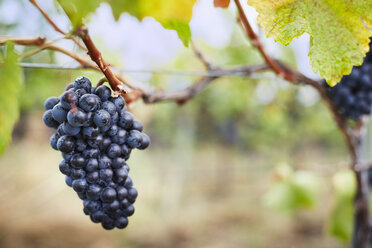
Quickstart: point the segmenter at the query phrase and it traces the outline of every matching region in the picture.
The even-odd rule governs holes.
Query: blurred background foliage
[[[13,140],[0,160],[0,247],[123,247],[223,247],[345,247],[324,234],[328,232],[347,241],[351,234],[352,197],[333,186],[332,177],[339,169],[348,167],[348,156],[343,140],[330,114],[315,92],[310,88],[290,85],[269,72],[254,75],[250,78],[226,77],[214,81],[206,90],[186,104],[179,106],[174,103],[162,103],[146,105],[140,101],[130,105],[130,109],[143,124],[152,141],[151,148],[143,152],[134,152],[129,162],[132,167],[131,175],[139,192],[135,215],[131,218],[129,228],[123,231],[104,231],[83,215],[81,202],[69,188],[64,185],[64,179],[58,170],[60,155],[48,147],[50,131],[42,124],[43,102],[47,97],[60,95],[67,84],[80,75],[88,76],[94,84],[103,75],[89,70],[64,70],[23,68],[24,87],[21,96],[21,116],[13,131]],[[231,33],[231,39],[225,47],[218,48],[200,40],[194,43],[212,63],[226,68],[263,63],[262,59],[247,40],[236,24]],[[142,79],[138,79],[138,73],[126,73],[130,80],[140,80],[160,88],[178,89],[187,87],[199,77],[176,74],[148,74]],[[151,68],[157,70],[204,70],[203,66],[195,57],[191,49],[183,48],[171,61]],[[56,64],[60,63],[56,54],[50,51],[42,51],[22,62]],[[277,58],[296,67],[295,52],[289,47],[276,46]],[[104,37],[96,35],[96,39],[104,56],[111,61],[121,61],[115,52],[104,44]],[[16,33],[22,23],[5,21],[0,18],[0,35]],[[336,181],[345,181],[348,189],[353,187],[349,177],[340,177]],[[20,6],[31,8],[27,1],[16,0]],[[35,29],[44,32],[45,23],[41,21]],[[15,47],[20,54],[34,48]],[[10,1],[0,0],[0,10],[4,11],[4,5]],[[123,63],[123,68],[131,68]],[[71,65],[67,62],[61,65]]]

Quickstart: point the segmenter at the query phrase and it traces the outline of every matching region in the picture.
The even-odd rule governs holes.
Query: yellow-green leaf
[[[141,20],[143,17],[153,17],[162,24],[165,28],[175,30],[182,41],[187,46],[191,38],[191,32],[188,24],[191,19],[193,6],[196,0],[179,0],[175,1],[163,0],[139,0],[135,1],[131,0],[94,0],[90,1],[72,0],[58,0],[58,1],[66,13],[70,18],[74,27],[80,25],[85,17],[89,14],[95,11],[96,8],[103,2],[107,2],[111,7],[115,18],[118,19],[122,13],[127,12]]]
[[[369,37],[372,36],[372,32],[365,24],[372,26],[372,0],[248,0],[248,4],[256,8],[259,14],[257,19],[260,25],[262,25],[267,35],[286,45],[290,43],[294,38],[299,36],[306,32],[310,35],[310,49],[309,54],[311,66],[315,72],[319,72],[321,77],[326,79],[330,85],[334,85],[345,75],[350,73],[353,66],[361,64],[365,55],[369,49]]]
[[[5,54],[4,58],[0,55],[0,154],[3,152],[7,144],[10,143],[13,126],[19,116],[19,103],[18,99],[20,91],[22,86],[21,79],[21,70],[18,64],[18,55],[15,53],[13,44],[8,44],[5,48]]]

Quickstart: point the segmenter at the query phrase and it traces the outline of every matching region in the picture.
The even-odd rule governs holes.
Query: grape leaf
[[[335,201],[328,225],[328,232],[333,236],[337,238],[346,243],[350,240],[352,234],[353,220],[353,202],[356,189],[356,182],[354,174],[351,170],[344,170],[339,172],[333,177],[333,181],[335,192]]]
[[[179,37],[185,46],[188,46],[189,42],[191,39],[191,31],[190,27],[187,23],[180,21],[173,20],[173,21],[164,22],[163,24],[164,28],[174,30],[176,31]]]
[[[214,0],[214,5],[215,7],[226,8],[229,6],[230,2],[230,0]]]
[[[262,0],[248,0],[248,4],[255,8],[259,14],[257,18],[259,23],[264,29],[267,35],[271,37],[285,45],[289,44],[295,37],[299,37],[305,32],[310,35],[310,49],[309,54],[311,66],[315,72],[319,72],[321,77],[326,79],[330,85],[334,85],[345,75],[350,73],[353,66],[362,64],[363,58],[369,49],[369,37],[372,36],[372,32],[366,25],[372,26],[372,1],[368,0]]]
[[[280,165],[275,170],[275,174],[279,180],[273,184],[263,198],[263,204],[268,207],[290,215],[300,209],[313,207],[316,203],[320,180],[317,176],[310,172],[306,171],[294,171],[289,165]]]
[[[13,126],[19,116],[19,103],[18,98],[21,91],[22,86],[21,77],[21,70],[18,64],[18,55],[15,53],[13,44],[8,44],[5,48],[5,57],[3,58],[0,52],[0,76],[1,80],[0,95],[0,154],[2,154],[7,144],[10,143]]]
[[[72,0],[58,0],[58,1],[68,16],[69,16],[74,27],[80,26],[86,16],[91,13],[103,2],[110,4],[115,18],[117,20],[123,12],[127,12],[141,20],[143,18],[148,16],[154,18],[162,24],[165,28],[175,30],[182,41],[187,47],[191,37],[191,32],[188,24],[191,19],[193,6],[196,0],[180,0],[176,1],[160,0],[139,0],[135,1],[129,0],[94,0],[90,1]]]
[[[84,18],[89,14],[95,11],[99,6],[101,2],[101,0],[91,0],[87,1],[77,0],[58,0],[59,3],[69,18],[73,26],[76,27],[80,26],[83,22],[83,18]]]

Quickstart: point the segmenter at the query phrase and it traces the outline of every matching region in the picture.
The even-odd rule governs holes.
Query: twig
[[[42,37],[30,38],[23,38],[7,36],[0,36],[0,45],[4,44],[8,41],[14,42],[16,44],[21,45],[25,45],[29,46],[30,45],[43,46],[43,49],[53,50],[64,54],[72,58],[78,62],[81,66],[81,68],[89,68],[95,70],[100,71],[96,64],[89,58],[78,53],[73,52],[66,49],[57,45],[52,45],[49,41]],[[153,89],[143,84],[131,82],[124,80],[120,73],[115,73],[115,75],[119,80],[125,84],[130,88],[134,89],[138,89],[144,91],[150,91]]]
[[[231,77],[246,77],[248,76],[253,79],[273,79],[273,76],[268,76],[256,74],[255,73],[251,74],[246,72],[249,71],[250,66],[245,66],[243,67],[234,68],[230,69],[206,70],[161,70],[157,69],[153,70],[133,69],[125,69],[115,68],[116,71],[119,71],[124,73],[155,74],[165,75],[166,74],[180,76],[204,76],[215,77],[213,76],[224,77],[226,76]],[[23,62],[18,64],[24,68],[45,69],[70,70],[79,70],[83,68],[80,66],[65,66],[56,64],[34,63],[29,63]],[[270,69],[267,65],[267,70]]]
[[[174,101],[180,104],[183,104],[197,95],[216,79],[221,77],[217,76],[211,77],[206,76],[201,78],[197,82],[186,88],[181,90],[172,91],[164,90],[158,90],[149,94],[144,94],[143,97],[145,103],[152,103],[164,101]],[[263,71],[269,68],[266,64],[262,64],[264,65],[252,66],[246,68],[245,72],[247,76],[252,73]]]
[[[208,71],[209,71],[211,70],[216,68],[213,66],[212,65],[204,56],[200,51],[195,45],[192,41],[191,44],[191,46],[193,50],[195,55],[203,64],[207,70]]]
[[[58,40],[53,40],[46,42],[44,40],[44,44],[39,45],[38,47],[32,50],[30,50],[20,55],[19,58],[21,60],[30,56],[34,55],[39,52],[45,49],[44,47],[47,47],[53,44],[59,40],[61,39],[56,39]]]
[[[253,46],[257,48],[263,57],[266,63],[272,68],[275,73],[287,80],[293,82],[294,80],[293,75],[289,74],[282,70],[282,68],[278,66],[278,64],[269,56],[268,55],[264,49],[264,48],[255,32],[253,30],[249,22],[241,5],[239,0],[234,0],[239,12],[239,18],[245,30],[247,35],[250,39],[252,42]]]
[[[118,91],[125,94],[126,90],[123,88],[122,84],[119,80],[111,70],[109,66],[107,65],[102,57],[100,52],[96,47],[91,38],[88,32],[88,30],[86,26],[82,25],[76,31],[76,33],[83,41],[88,50],[88,54],[90,57],[98,66],[107,79],[110,85],[113,90]]]
[[[37,0],[29,0],[31,4],[33,4],[39,11],[49,23],[55,30],[56,31],[62,34],[68,39],[70,39],[77,45],[82,49],[86,51],[87,49],[77,40],[73,37],[72,36],[68,36],[66,32],[65,32],[60,28],[56,25],[56,24],[44,10],[40,7],[36,1]]]
[[[29,46],[30,45],[34,45],[39,46],[43,45],[46,41],[46,38],[42,36],[41,36],[34,38],[17,37],[11,36],[0,36],[0,45],[2,45],[9,41],[13,42],[19,45]]]

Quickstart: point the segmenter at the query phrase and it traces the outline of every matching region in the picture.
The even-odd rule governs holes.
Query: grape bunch
[[[344,118],[348,118],[352,119],[357,120],[363,115],[367,115],[371,114],[372,100],[372,41],[370,44],[370,50],[367,54],[362,65],[357,67],[353,67],[351,74],[343,77],[340,82],[336,86],[332,87],[328,87],[328,92],[330,96],[332,101],[337,107],[339,111]]]
[[[128,112],[123,97],[112,97],[110,89],[106,86],[92,87],[90,80],[85,77],[79,77],[72,83],[68,84],[61,97],[50,97],[45,102],[45,111],[43,118],[45,125],[57,131],[49,138],[51,147],[61,152],[63,159],[58,168],[65,176],[66,184],[71,187],[83,201],[83,212],[89,216],[94,223],[101,223],[103,228],[109,230],[115,228],[124,229],[128,224],[128,217],[134,213],[133,204],[137,197],[137,190],[133,186],[132,180],[128,175],[130,168],[126,162],[129,158],[132,149],[136,148],[142,150],[148,147],[150,140],[148,136],[142,132],[143,126],[139,121],[134,119],[132,114]]]

